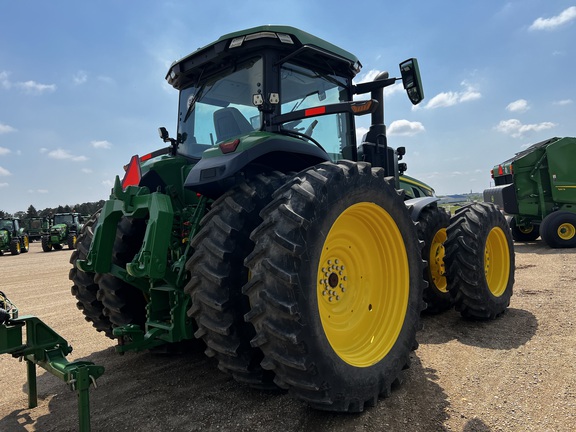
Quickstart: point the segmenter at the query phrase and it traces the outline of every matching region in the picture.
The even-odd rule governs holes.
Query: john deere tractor
[[[77,237],[79,231],[82,227],[82,223],[79,213],[58,213],[53,216],[48,232],[42,236],[42,248],[44,252],[48,252],[52,250],[61,250],[63,245],[67,245],[69,249],[75,249],[76,245]]]
[[[15,218],[2,218],[0,221],[0,255],[2,255],[6,252],[9,252],[13,255],[18,255],[22,252],[28,252],[29,248],[29,240],[28,235],[24,227],[20,225],[20,220]]]
[[[172,64],[165,79],[179,92],[178,131],[174,138],[162,127],[159,135],[169,146],[142,156],[133,156],[122,180],[117,176],[109,201],[84,225],[71,258],[70,278],[78,306],[95,328],[118,340],[117,351],[142,350],[196,338],[204,340],[207,355],[216,358],[219,369],[256,388],[282,389],[322,410],[358,412],[388,394],[409,363],[410,352],[415,348],[421,313],[425,306],[425,259],[438,255],[437,278],[446,277],[452,300],[465,316],[489,320],[505,311],[512,293],[514,256],[505,219],[494,206],[484,203],[468,206],[448,221],[435,196],[407,199],[398,182],[407,165],[399,161],[406,151],[388,146],[384,121],[384,88],[401,80],[413,105],[424,99],[416,58],[401,62],[399,79],[382,72],[374,81],[356,84],[352,81],[362,66],[355,55],[299,29],[283,26],[263,26],[228,34]],[[355,116],[370,114],[372,123],[364,141],[356,143]],[[434,239],[434,249],[420,240],[418,226],[427,227],[420,235],[423,240]]]

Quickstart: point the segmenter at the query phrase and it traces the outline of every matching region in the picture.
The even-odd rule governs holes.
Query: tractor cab
[[[373,142],[363,148],[362,159],[387,169],[390,175],[398,175],[384,142],[376,143],[385,133],[383,122],[383,88],[401,79],[382,76],[376,81],[355,85],[351,81],[361,68],[361,64],[353,54],[298,29],[282,26],[262,26],[223,36],[215,42],[174,63],[167,74],[167,81],[180,91],[177,141],[179,154],[194,159],[201,159],[188,176],[186,187],[207,195],[217,196],[229,187],[228,181],[239,171],[261,170],[263,166],[280,171],[297,170],[326,161],[334,162],[340,159],[358,160],[354,115],[373,114]],[[403,82],[413,103],[419,103],[423,96],[416,59],[410,59],[401,69]],[[353,95],[371,93],[366,101],[353,101]],[[168,140],[165,128],[163,138]]]

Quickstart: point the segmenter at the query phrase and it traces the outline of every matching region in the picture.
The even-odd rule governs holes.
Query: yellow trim
[[[505,234],[500,227],[493,227],[489,233],[486,242],[484,254],[484,265],[487,284],[492,294],[496,297],[500,297],[506,290],[510,272],[510,258],[508,245]]]
[[[436,232],[430,246],[429,263],[429,272],[435,288],[444,293],[448,293],[447,287],[447,283],[445,275],[444,257],[445,255],[444,243],[447,238],[447,233],[446,228],[442,228]]]
[[[576,228],[573,224],[566,222],[565,222],[558,227],[557,232],[559,238],[566,241],[571,240],[576,234]]]
[[[320,318],[325,335],[335,353],[345,362],[356,367],[369,367],[384,358],[394,346],[404,324],[410,290],[410,278],[408,258],[402,235],[395,221],[386,210],[372,202],[360,202],[349,207],[341,213],[332,226],[325,239],[317,270],[317,298]]]

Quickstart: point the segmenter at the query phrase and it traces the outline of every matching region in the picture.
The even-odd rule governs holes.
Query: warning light
[[[122,187],[124,191],[128,186],[134,185],[138,185],[141,178],[140,159],[137,155],[133,155],[126,169],[126,172],[122,181]]]

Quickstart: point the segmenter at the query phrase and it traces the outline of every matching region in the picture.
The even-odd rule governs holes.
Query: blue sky
[[[157,127],[164,126],[174,134],[176,127],[177,92],[163,80],[170,63],[229,32],[264,24],[294,25],[358,55],[364,67],[357,81],[365,80],[386,69],[398,77],[398,63],[410,57],[418,57],[427,99],[414,109],[404,94],[393,88],[387,91],[385,118],[388,128],[390,145],[407,147],[408,174],[428,182],[440,194],[479,192],[490,186],[489,169],[527,146],[553,136],[576,136],[576,1],[525,0],[503,1],[490,0],[362,1],[357,2],[296,0],[278,2],[254,0],[209,2],[101,0],[96,2],[25,0],[0,2],[0,210],[12,213],[25,210],[32,204],[37,209],[108,199],[113,181],[133,154],[144,154],[164,146],[157,136]],[[358,118],[358,135],[369,126],[367,118]]]

